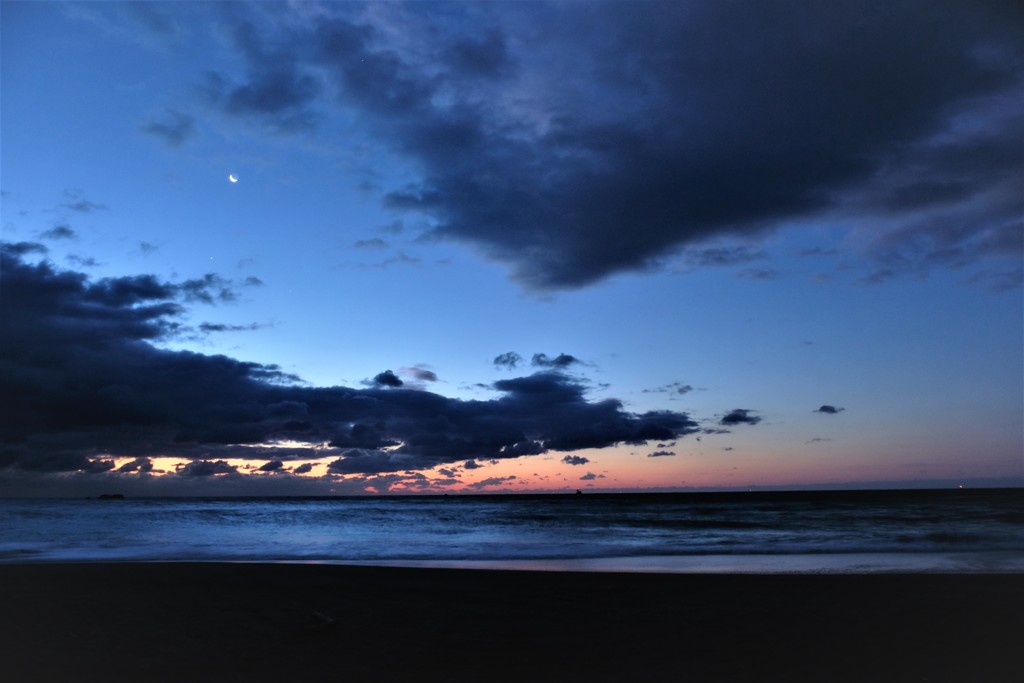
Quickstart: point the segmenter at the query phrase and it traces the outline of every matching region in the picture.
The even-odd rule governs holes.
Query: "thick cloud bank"
[[[630,413],[617,400],[588,401],[581,381],[550,369],[494,383],[500,397],[488,401],[460,400],[406,387],[392,372],[382,372],[368,388],[305,387],[275,366],[161,348],[154,344],[174,333],[185,302],[208,303],[230,294],[229,284],[214,276],[181,284],[167,283],[147,275],[90,281],[85,275],[22,259],[33,250],[2,245],[0,308],[4,313],[4,333],[0,339],[0,382],[3,404],[0,413],[0,467],[43,472],[102,472],[114,467],[110,455],[136,458],[123,471],[149,471],[154,456],[181,456],[193,461],[178,474],[199,476],[236,471],[224,458],[244,458],[279,461],[283,458],[337,456],[328,469],[342,475],[412,470],[470,459],[498,459],[675,438],[698,430],[697,423],[684,413],[667,411]]]
[[[862,2],[713,2],[466,3],[439,10],[432,4],[391,5],[371,11],[347,4],[287,21],[269,11],[250,17],[234,12],[224,22],[245,65],[244,73],[206,74],[209,103],[225,115],[284,131],[320,134],[336,114],[408,162],[417,175],[405,186],[382,188],[386,207],[428,220],[428,236],[468,243],[507,265],[522,284],[537,289],[577,288],[619,272],[648,268],[714,237],[754,235],[798,221],[825,221],[852,227],[862,248],[873,258],[875,280],[937,266],[964,267],[1002,256],[1020,279],[1022,166],[1019,153],[1024,127],[1020,106],[1024,53],[1022,13],[1009,2],[898,1],[867,7]],[[188,129],[176,124],[153,130],[175,141]]]

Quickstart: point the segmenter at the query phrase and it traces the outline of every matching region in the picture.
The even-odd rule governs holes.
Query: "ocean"
[[[906,491],[586,494],[580,495],[475,495],[314,498],[165,498],[109,500],[0,500],[0,562],[133,561],[240,561],[533,569],[544,570],[699,572],[725,573],[1024,572],[1024,489],[977,489]]]

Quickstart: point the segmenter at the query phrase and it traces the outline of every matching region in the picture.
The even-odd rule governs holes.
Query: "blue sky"
[[[858,3],[116,3],[4,2],[2,8],[2,207],[6,446],[0,458],[0,490],[8,496],[122,489],[142,493],[320,493],[905,485],[1019,485],[1024,482],[1022,356],[1022,20],[999,3],[887,3],[868,15]],[[384,405],[369,418],[341,396]],[[210,424],[176,409],[184,404],[210,416]],[[214,429],[215,418],[246,426]]]

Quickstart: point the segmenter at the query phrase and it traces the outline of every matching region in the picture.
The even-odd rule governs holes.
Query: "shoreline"
[[[370,560],[362,561],[340,560],[282,560],[281,563],[324,564],[347,566],[477,570],[484,571],[574,572],[585,573],[760,575],[807,575],[916,574],[1024,574],[1024,555],[1010,551],[901,553],[888,552],[822,553],[763,553],[664,555],[631,555],[627,556],[488,560]],[[263,560],[242,560],[259,564]]]
[[[1024,574],[869,573],[863,574],[688,574],[613,572],[558,572],[392,567],[324,564],[189,562],[47,563],[0,564],[0,636],[5,674],[12,681],[133,680],[398,680],[501,681],[651,680],[803,681],[1014,680],[1020,667],[1019,644],[1024,628]]]
[[[193,557],[186,559],[156,556],[113,556],[43,557],[31,554],[15,555],[0,559],[0,566],[26,564],[121,564],[125,563],[214,564],[320,565],[346,567],[416,568],[490,571],[664,574],[738,574],[761,575],[785,574],[800,575],[835,574],[841,575],[878,574],[1024,574],[1024,554],[1011,551],[931,551],[927,552],[862,552],[690,554],[682,555],[634,555],[591,557],[479,559],[341,559],[326,557]]]

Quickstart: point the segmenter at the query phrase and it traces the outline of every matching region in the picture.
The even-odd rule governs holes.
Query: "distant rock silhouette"
[[[99,495],[98,498],[100,500],[121,500],[125,499],[124,494],[118,493],[105,493]]]

